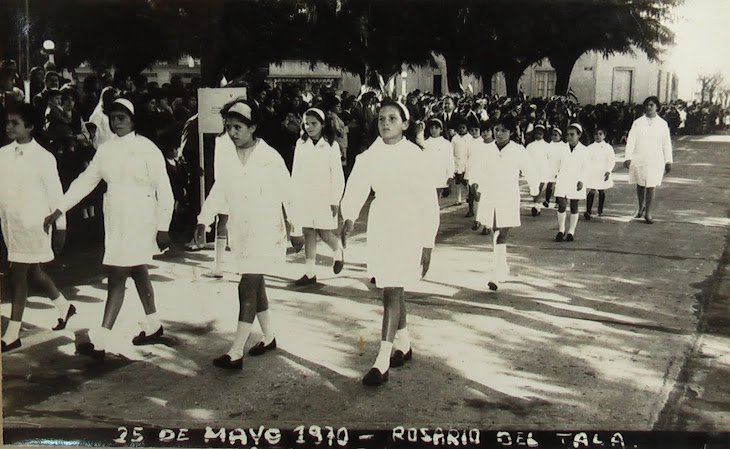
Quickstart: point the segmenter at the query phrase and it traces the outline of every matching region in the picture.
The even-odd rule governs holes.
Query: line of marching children
[[[361,381],[367,385],[379,385],[388,380],[391,367],[401,366],[414,358],[408,332],[404,290],[427,274],[439,224],[439,195],[455,189],[458,203],[466,195],[476,228],[483,226],[493,237],[494,266],[487,285],[493,291],[508,277],[507,246],[509,230],[520,225],[519,175],[525,175],[533,200],[533,216],[539,215],[542,185],[547,184],[545,206],[554,190],[558,205],[559,231],[555,240],[573,240],[578,216],[578,202],[588,189],[599,191],[598,211],[601,215],[613,165],[613,149],[602,142],[601,132],[590,150],[578,142],[583,128],[577,123],[567,129],[567,143],[562,143],[560,129],[553,129],[553,142],[546,144],[539,137],[543,131],[538,125],[535,140],[527,149],[512,140],[516,128],[509,115],[485,124],[476,120],[460,123],[451,142],[443,136],[444,121],[433,117],[424,124],[411,122],[408,108],[396,101],[383,101],[377,114],[378,139],[358,157],[346,185],[331,123],[324,112],[312,107],[304,113],[302,134],[296,145],[294,168],[291,176],[280,154],[255,134],[261,111],[244,100],[236,100],[221,109],[226,137],[233,145],[216,156],[216,179],[199,215],[194,237],[199,246],[205,245],[205,232],[218,214],[226,214],[229,241],[239,274],[237,330],[228,350],[212,362],[221,369],[242,369],[245,345],[257,319],[264,339],[249,349],[248,355],[259,356],[277,348],[264,275],[277,273],[285,259],[287,246],[305,249],[305,274],[294,283],[295,287],[317,283],[314,262],[318,235],[333,252],[333,271],[339,274],[345,263],[344,247],[363,206],[374,191],[367,222],[368,270],[382,290],[383,314],[379,350],[373,365]],[[99,148],[88,168],[62,193],[54,158],[33,139],[32,109],[22,105],[9,112],[7,131],[14,141],[0,150],[0,217],[12,267],[12,314],[2,338],[3,353],[22,346],[19,335],[29,276],[40,284],[59,311],[57,330],[63,329],[76,311],[39,267],[53,258],[52,241],[57,252],[63,244],[64,214],[91,192],[102,179],[109,185],[104,197],[105,251],[103,263],[108,271],[108,294],[101,325],[89,331],[89,342],[77,344],[77,353],[102,359],[122,304],[127,277],[133,278],[146,315],[140,333],[131,340],[134,345],[160,343],[164,328],[156,312],[154,292],[147,266],[153,255],[169,245],[168,228],[172,213],[172,195],[161,152],[152,142],[136,133],[135,105],[120,97],[106,110],[114,137]],[[569,228],[565,234],[565,213],[569,201],[571,215]]]

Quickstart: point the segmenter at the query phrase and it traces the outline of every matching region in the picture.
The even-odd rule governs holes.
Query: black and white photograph
[[[729,0],[0,0],[0,310],[2,317],[2,444],[9,446],[322,448],[519,447],[542,448],[730,448],[730,56]]]

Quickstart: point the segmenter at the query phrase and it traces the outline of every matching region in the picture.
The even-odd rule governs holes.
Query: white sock
[[[61,293],[57,298],[52,300],[53,303],[57,309],[59,313],[59,317],[65,320],[68,311],[70,307],[70,304],[63,294]]]
[[[271,324],[271,318],[268,309],[262,312],[258,312],[256,315],[263,333],[264,340],[264,344],[267,345],[273,341],[275,337]]]
[[[94,344],[94,349],[99,350],[105,350],[107,345],[108,340],[111,334],[111,330],[107,329],[103,327],[99,327],[89,332],[89,337],[92,344]]]
[[[557,213],[558,223],[558,231],[564,233],[565,231],[565,221],[566,213],[564,212],[559,212]]]
[[[233,342],[231,347],[227,353],[231,358],[231,360],[237,360],[243,357],[244,348],[252,327],[252,323],[243,322],[239,321],[237,327],[236,335]]]
[[[375,361],[373,367],[377,369],[382,373],[384,373],[389,370],[390,364],[390,360],[391,352],[393,347],[393,343],[385,341],[381,341],[381,343],[379,351]]]
[[[342,261],[343,259],[343,248],[340,240],[338,238],[337,240],[337,249],[336,247],[334,251],[333,249],[333,259],[336,261]]]
[[[456,186],[457,194],[457,202],[460,203],[462,202],[463,196],[462,192],[461,185],[457,184]]]
[[[570,217],[570,223],[568,233],[574,235],[575,233],[579,217],[579,214],[571,214]]]
[[[408,333],[407,327],[405,327],[396,331],[395,338],[393,345],[393,349],[402,351],[405,355],[410,349],[411,345]]]
[[[7,327],[5,332],[1,340],[7,344],[12,343],[19,338],[19,332],[22,324],[20,321],[16,321],[10,320]]]
[[[215,260],[214,271],[218,273],[222,273],[222,263],[225,252],[225,250],[227,243],[227,236],[218,236],[215,241]]]
[[[504,282],[509,272],[509,267],[508,267],[506,258],[507,256],[507,244],[495,244],[494,247],[494,271],[496,280],[500,282]]]
[[[151,314],[145,315],[145,322],[144,320],[143,330],[149,335],[154,333],[162,326],[157,316],[157,312]]]
[[[305,273],[309,278],[313,278],[316,274],[315,266],[316,264],[316,256],[315,254],[315,258],[310,260],[311,259],[306,259],[305,262]]]

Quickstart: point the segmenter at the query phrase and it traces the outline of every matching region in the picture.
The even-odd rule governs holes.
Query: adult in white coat
[[[537,173],[539,183],[539,187],[537,195],[533,197],[533,206],[531,210],[532,217],[540,215],[541,211],[541,205],[539,201],[539,196],[543,189],[546,183],[551,182],[550,160],[547,158],[550,150],[550,144],[544,140],[544,135],[546,130],[545,126],[541,124],[536,124],[533,130],[533,135],[534,139],[531,143],[527,145],[526,149],[532,160]]]
[[[383,101],[378,114],[378,127],[380,136],[367,151],[358,156],[348,181],[341,205],[344,220],[343,239],[350,233],[372,188],[376,197],[370,205],[367,228],[367,243],[370,251],[369,270],[377,279],[378,286],[383,287],[384,310],[380,348],[373,367],[362,379],[365,385],[379,385],[388,380],[390,367],[400,366],[412,357],[412,350],[406,327],[406,310],[403,296],[404,288],[408,287],[428,270],[439,222],[439,209],[433,179],[422,174],[428,170],[422,150],[403,136],[409,125],[409,113],[404,105],[391,101]]]
[[[561,158],[561,164],[557,175],[555,195],[558,203],[558,232],[554,240],[559,242],[564,240],[573,242],[579,216],[578,202],[586,197],[585,181],[588,170],[587,148],[579,140],[583,132],[582,125],[573,122],[568,128],[566,134],[567,146],[563,147],[564,154]],[[568,200],[570,204],[570,223],[566,236],[565,231],[566,208]]]
[[[11,316],[2,338],[2,353],[22,346],[19,335],[28,294],[28,278],[36,282],[46,296],[50,298],[59,312],[58,324],[53,330],[63,329],[71,316],[75,314],[75,307],[68,302],[39,264],[54,260],[53,248],[59,252],[65,238],[65,217],[60,217],[52,236],[44,232],[39,221],[53,209],[63,194],[55,158],[32,137],[35,114],[33,106],[24,102],[10,108],[7,114],[6,127],[7,136],[14,141],[0,149],[0,223],[10,265],[10,297],[12,301]]]
[[[335,138],[335,129],[331,120],[323,111],[317,108],[309,108],[303,115],[303,133],[296,143],[291,178],[294,197],[293,202],[298,227],[301,227],[304,238],[305,260],[306,267],[304,276],[294,282],[294,286],[305,286],[317,283],[316,273],[317,235],[331,248],[333,256],[333,270],[336,275],[341,272],[344,262],[344,252],[340,238],[334,233],[338,226],[339,207],[345,184],[344,172],[342,168],[340,147]]]
[[[493,247],[494,261],[488,284],[489,290],[497,290],[500,282],[506,281],[509,271],[507,260],[507,239],[510,229],[521,225],[519,180],[520,172],[526,177],[532,197],[537,195],[539,179],[536,167],[525,147],[511,140],[515,129],[514,122],[510,115],[498,118],[494,127],[495,142],[484,144],[484,151],[477,152],[471,171],[479,206],[477,220],[493,229]]]
[[[244,348],[255,319],[259,320],[265,339],[249,349],[249,355],[260,355],[276,348],[276,341],[271,323],[264,279],[264,274],[278,273],[281,265],[285,262],[287,227],[285,213],[291,209],[290,176],[284,161],[278,152],[254,134],[260,119],[259,111],[243,101],[236,101],[220,110],[225,122],[225,128],[236,148],[235,154],[225,161],[198,217],[198,223],[195,233],[196,243],[204,242],[206,230],[223,208],[228,207],[229,215],[228,230],[233,244],[231,248],[241,277],[238,287],[239,307],[237,330],[233,343],[227,352],[212,361],[215,366],[226,369],[241,369]]]
[[[651,96],[644,101],[645,114],[634,121],[628,135],[625,153],[625,160],[624,164],[629,170],[629,182],[636,185],[638,207],[635,218],[644,217],[646,223],[653,224],[653,219],[651,213],[655,192],[655,188],[661,184],[664,174],[668,174],[672,168],[673,158],[670,132],[667,122],[657,114],[660,103],[657,97]]]
[[[592,207],[597,191],[599,199],[597,212],[600,217],[603,213],[606,195],[606,190],[612,188],[614,184],[613,179],[611,175],[615,165],[615,153],[612,146],[605,141],[606,133],[606,127],[602,125],[597,125],[595,132],[595,142],[588,146],[588,173],[586,179],[586,188],[588,191],[586,201],[586,211],[583,216],[590,221],[592,214]]]
[[[133,344],[138,345],[153,343],[163,335],[163,327],[157,316],[153,289],[147,265],[152,262],[152,256],[169,245],[168,230],[174,206],[174,199],[162,153],[158,147],[148,139],[135,132],[135,108],[131,101],[119,97],[107,109],[111,127],[116,136],[100,146],[89,165],[72,183],[60,202],[57,210],[45,220],[44,226],[48,227],[63,213],[71,209],[85,197],[103,180],[107,182],[107,191],[104,196],[103,205],[105,237],[104,241],[105,249],[103,263],[108,269],[108,296],[101,326],[89,333],[90,342],[76,346],[79,353],[99,358],[105,357],[106,343],[122,306],[127,278],[131,276],[134,281],[146,315],[140,334],[133,338]]]

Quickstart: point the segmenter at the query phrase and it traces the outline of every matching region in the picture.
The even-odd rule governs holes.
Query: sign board
[[[246,87],[234,87],[232,88],[202,88],[198,89],[199,134],[211,133],[220,134],[223,130],[223,125],[220,113],[221,108],[227,103],[237,98],[246,99],[247,91]]]

